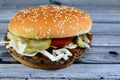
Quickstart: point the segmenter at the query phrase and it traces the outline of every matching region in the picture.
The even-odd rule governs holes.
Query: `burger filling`
[[[29,39],[21,37],[16,36],[9,32],[8,32],[7,36],[10,41],[7,43],[9,43],[6,47],[8,48],[13,47],[20,55],[31,56],[35,56],[38,52],[44,55],[50,59],[52,61],[59,61],[61,59],[67,60],[69,56],[72,56],[72,53],[67,49],[73,49],[78,47],[83,48],[90,48],[89,44],[90,42],[86,35],[86,34],[81,35],[73,37],[68,38],[64,38],[50,39],[45,39],[37,40]],[[50,48],[50,47],[54,48],[53,49],[51,54],[49,51],[46,50]]]

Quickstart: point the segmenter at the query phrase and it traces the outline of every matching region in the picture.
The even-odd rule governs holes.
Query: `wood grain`
[[[23,65],[18,62],[10,56],[5,47],[4,44],[0,44],[0,80],[119,80],[120,78],[120,0],[91,0],[93,1],[87,0],[38,0],[23,0],[25,1],[17,0],[0,0],[0,41],[3,41],[3,37],[5,34],[7,30],[9,20],[20,10],[24,8],[32,7],[33,6],[46,5],[50,4],[65,5],[76,7],[82,9],[88,13],[89,13],[93,20],[92,30],[91,30],[93,34],[93,40],[91,49],[87,52],[81,58],[74,62],[74,64],[67,68],[56,70],[50,70],[34,69]]]
[[[28,6],[32,6],[30,5],[35,6],[36,5],[51,4],[56,4],[56,2],[61,3],[63,5],[78,6],[88,6],[99,7],[103,6],[101,7],[109,7],[114,6],[117,7],[115,6],[119,7],[120,6],[119,2],[120,4],[120,1],[118,0],[104,0],[106,1],[102,0],[97,1],[95,0],[90,1],[88,0],[74,0],[76,1],[70,0],[33,0],[35,1],[31,0],[27,1],[27,0],[22,1],[16,0],[10,0],[12,1],[6,0],[1,0],[0,3],[0,7],[6,8],[4,7],[13,8],[19,8],[25,6],[23,7]]]
[[[94,6],[102,7],[100,6],[104,7],[103,6],[107,7],[114,6],[120,6],[119,2],[120,4],[120,1],[118,0],[113,0],[115,1],[111,0],[104,0],[106,1],[102,0],[97,1],[95,0],[90,1],[88,0],[74,0],[76,1],[70,0],[52,0],[52,3],[58,2],[64,5],[68,5],[77,6],[77,5],[82,6],[92,6],[96,7]]]
[[[3,8],[20,8],[25,7],[23,8],[32,6],[45,5],[50,4],[50,1],[48,0],[28,0],[30,1],[26,0],[23,1],[19,0],[10,0],[12,1],[6,0],[1,0],[0,3],[0,7]]]
[[[64,79],[71,78],[96,78],[98,79],[105,78],[103,79],[108,78],[119,78],[120,74],[119,71],[120,73],[120,64],[75,64],[70,66],[70,67],[62,69],[56,70],[48,70],[36,69],[30,68],[20,64],[0,64],[0,77],[5,77],[20,78],[60,78],[58,79],[64,78],[62,79],[66,78]],[[4,73],[5,72],[7,73]]]
[[[0,80],[26,80],[26,78],[0,78]]]
[[[106,8],[103,8],[101,7],[97,9],[95,8],[87,7],[89,8],[81,7],[80,6],[77,8],[80,8],[84,10],[88,13],[89,13],[92,18],[93,18],[93,22],[105,22],[103,23],[108,22],[112,22],[116,23],[120,22],[120,10],[118,6],[117,9],[118,7],[117,11],[116,8],[108,8],[110,7]],[[0,17],[0,22],[9,22],[10,19],[20,10],[22,9],[16,8],[18,9],[14,8],[16,9],[12,8],[8,9],[10,8],[3,9],[5,8],[1,9],[0,10],[0,15],[1,19]]]

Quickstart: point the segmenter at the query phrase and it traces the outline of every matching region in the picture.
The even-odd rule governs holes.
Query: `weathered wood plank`
[[[117,35],[115,36],[120,35],[120,24],[118,23],[93,23],[92,27],[92,31],[93,35],[102,35],[100,36],[105,35],[109,35],[107,36],[113,35]]]
[[[101,80],[97,78],[63,78],[65,79],[57,78],[31,78],[27,80]],[[107,80],[106,78],[105,80]]]
[[[58,70],[48,70],[36,69],[30,68],[18,63],[17,61],[12,58],[3,45],[0,45],[0,80],[35,80],[40,78],[41,79],[52,79],[50,80],[57,79],[63,79],[61,80],[70,79],[89,79],[93,80],[99,79],[97,80],[104,79],[111,79],[120,78],[120,40],[120,13],[120,1],[118,0],[107,0],[103,2],[103,0],[97,1],[95,0],[91,1],[87,0],[81,1],[83,0],[78,0],[74,1],[70,0],[65,1],[65,0],[53,0],[53,2],[51,3],[55,4],[55,2],[54,1],[60,2],[65,5],[68,5],[77,7],[82,9],[89,13],[92,16],[93,20],[93,26],[92,30],[93,34],[93,42],[92,47],[83,57],[78,60],[71,66],[67,68]],[[11,2],[10,2],[7,0],[1,0],[0,3],[0,22],[9,22],[10,19],[18,10],[32,6],[34,6],[42,4],[49,4],[49,0],[42,1],[38,0],[32,1],[31,0],[28,2],[27,0],[21,1],[15,0],[11,0]],[[7,23],[0,23],[0,41],[2,41],[4,35],[7,29]],[[10,64],[10,63],[14,63],[15,64]],[[15,1],[14,3],[12,2]],[[27,2],[27,6],[26,4]]]
[[[105,6],[106,7],[110,6],[115,7],[113,6],[117,7],[115,6],[120,6],[119,2],[120,4],[120,1],[118,0],[113,0],[115,1],[111,0],[104,0],[106,1],[102,0],[98,1],[94,0],[91,1],[87,0],[82,1],[84,0],[74,0],[76,1],[70,0],[65,1],[67,0],[43,0],[45,1],[41,0],[33,0],[35,1],[31,0],[27,1],[27,0],[22,1],[16,0],[10,0],[12,1],[5,0],[1,0],[0,3],[0,7],[16,7],[14,8],[18,7],[17,8],[25,6],[25,7],[28,6],[34,5],[47,4],[51,4],[49,3],[54,4],[61,4],[66,5],[70,5],[74,6],[72,5],[86,6],[90,6],[97,7],[97,6],[101,7]]]
[[[93,47],[85,54],[77,61],[75,62],[78,63],[120,63],[120,47]]]
[[[114,22],[115,23],[119,23],[120,21],[120,13],[112,14],[107,13],[103,14],[99,14],[93,13],[95,14],[90,14],[93,20],[93,22],[104,22],[102,23],[110,22],[110,23]]]
[[[20,1],[22,0],[10,0],[12,1],[6,0],[1,0],[0,3],[0,8],[21,8],[25,6],[26,7],[34,6],[43,5],[50,4],[50,1],[48,0],[33,0],[35,1],[31,0],[27,1],[29,0]]]
[[[26,77],[25,79],[23,78],[0,78],[0,80],[26,80]]]
[[[112,6],[112,7],[116,6],[120,6],[119,2],[120,4],[120,1],[118,0],[98,0],[100,1],[92,0],[93,1],[85,0],[73,0],[75,1],[71,0],[52,0],[50,1],[54,4],[58,3],[64,5],[68,5],[72,6],[70,5],[74,6],[72,5],[77,6],[75,5],[84,6],[90,6],[95,7],[99,6],[100,7],[104,7],[102,6],[107,7]]]
[[[19,80],[19,78],[28,78],[30,75],[31,74],[25,74],[25,72],[22,74],[10,72],[7,74],[6,74],[8,72],[7,69],[3,69],[3,72],[0,72],[0,78],[18,78],[18,79],[15,80]],[[11,64],[6,65],[4,64],[2,65],[9,66]],[[15,72],[18,72],[18,70],[15,70]],[[17,66],[19,65],[14,65]],[[1,69],[2,69],[2,68],[1,67]],[[13,79],[13,80],[14,80],[15,79]],[[25,79],[23,79],[23,80],[24,80]],[[6,72],[6,73],[5,73],[5,72]]]
[[[9,22],[10,19],[14,16],[17,11],[16,9],[0,9],[0,22]]]
[[[8,28],[8,23],[0,23],[0,35],[4,34],[3,35],[6,33],[6,32]]]
[[[93,63],[100,63],[102,64],[105,63],[103,64],[108,63],[106,64],[111,63],[109,64],[116,63],[120,63],[120,47],[98,47],[94,46],[96,47],[91,47],[91,49],[87,52],[79,59],[73,64],[86,63],[90,63],[88,64]],[[0,62],[5,63],[9,63],[7,62],[13,63],[17,63],[17,61],[11,57],[9,53],[8,54],[7,50],[2,50],[0,47],[0,59],[1,61]]]
[[[120,46],[120,41],[119,43],[120,37],[118,36],[107,35],[105,36],[95,36],[93,35],[92,47],[93,46]]]
[[[36,69],[30,68],[20,64],[0,64],[0,77],[11,77],[15,78],[13,77],[18,78],[19,76],[19,78],[23,77],[21,78],[60,78],[64,79],[65,77],[65,79],[70,78],[96,78],[100,79],[103,78],[103,79],[108,78],[120,78],[120,64],[76,64],[72,65],[67,68],[56,70],[48,70]]]
[[[100,9],[92,8],[93,9],[89,8],[79,7],[81,6],[78,7],[84,10],[90,14],[93,19],[93,22],[120,22],[120,10],[119,7],[116,11],[115,9],[117,8],[113,9],[108,9],[104,8],[106,9],[100,7]],[[0,22],[9,22],[9,21],[12,17],[12,16],[16,15],[14,14],[20,10],[22,9],[0,9]]]
[[[31,78],[27,80],[69,80],[67,79],[61,79],[49,78]],[[70,80],[78,80],[73,78],[71,79],[70,77]],[[80,80],[81,80],[81,79],[80,78]]]

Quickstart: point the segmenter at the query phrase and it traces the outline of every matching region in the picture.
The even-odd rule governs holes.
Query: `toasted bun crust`
[[[28,38],[36,39],[51,38],[58,38],[69,37],[78,35],[86,33],[90,31],[92,23],[92,20],[88,14],[81,10],[76,8],[65,6],[60,6],[51,5],[47,6],[41,6],[33,7],[26,9],[22,10],[15,15],[10,21],[10,22],[8,26],[9,31],[14,34],[14,35],[23,37]]]

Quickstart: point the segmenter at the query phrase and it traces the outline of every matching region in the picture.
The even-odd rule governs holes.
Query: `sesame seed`
[[[79,23],[76,24],[79,25]]]
[[[32,22],[35,20],[31,19]]]
[[[64,35],[60,35],[61,39],[63,36]]]
[[[33,31],[33,28],[30,29]]]
[[[36,18],[36,16],[33,16],[33,18]]]
[[[57,22],[58,21],[54,19],[53,22]]]
[[[57,28],[56,24],[55,27],[56,28]]]
[[[73,29],[77,29],[77,27],[73,26],[72,27],[72,22],[73,24],[75,21],[76,25],[77,26],[81,25],[79,23],[80,18],[84,18],[84,19],[88,20],[89,16],[90,15],[85,14],[84,11],[77,9],[73,7],[72,8],[65,6],[58,6],[54,5],[50,6],[46,5],[47,6],[39,6],[34,8],[34,7],[27,9],[22,10],[20,11],[21,13],[17,15],[15,20],[14,18],[14,21],[17,20],[21,21],[22,25],[23,24],[28,20],[32,22],[37,22],[39,18],[37,17],[43,18],[45,22],[45,24],[48,24],[49,23],[48,20],[49,22],[48,18],[50,18],[50,22],[56,23],[52,25],[54,26],[53,27],[57,29],[60,29],[61,31],[62,32],[56,31],[57,35],[59,33],[63,34],[65,33],[64,30],[64,28],[65,30],[64,25],[68,23],[71,25],[70,28]],[[46,36],[53,30],[49,29],[47,29],[49,30],[45,32],[47,33],[42,35],[44,36],[47,37],[45,36],[49,37],[50,36]],[[41,28],[43,27],[39,27],[39,30],[43,29]],[[61,36],[63,36],[62,34]],[[24,30],[24,27],[23,28]]]
[[[62,34],[64,34],[64,30],[62,30]]]
[[[56,32],[59,33],[59,31]]]
[[[51,30],[52,29],[48,29],[49,33]]]
[[[50,32],[47,32],[47,34],[50,34]]]
[[[42,29],[42,27],[39,27],[39,29]]]
[[[45,17],[43,17],[43,19],[48,19]]]
[[[46,24],[47,24],[46,20],[45,23]]]
[[[24,28],[26,27],[22,26],[24,30]]]
[[[46,37],[49,38],[49,36]]]
[[[17,29],[14,29],[15,32],[17,32]]]
[[[76,27],[72,28],[75,30],[78,28]]]
[[[24,24],[24,21],[22,19],[22,24]]]
[[[43,34],[44,38],[46,35],[47,34]]]
[[[63,27],[60,26],[59,28],[61,29]]]
[[[37,22],[37,18],[36,20],[33,21],[36,22]]]

